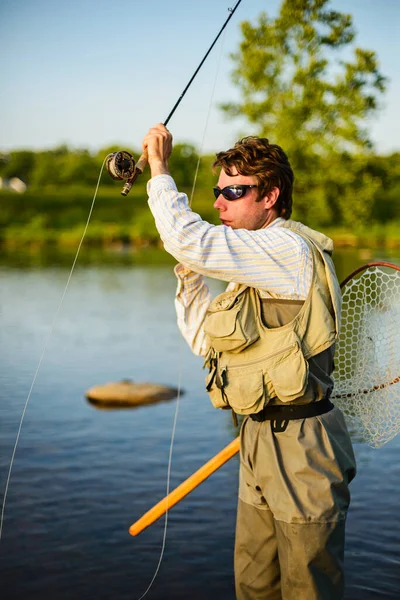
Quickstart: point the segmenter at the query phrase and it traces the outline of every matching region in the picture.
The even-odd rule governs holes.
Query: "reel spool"
[[[106,158],[106,168],[111,177],[115,180],[127,180],[134,175],[135,171],[135,162],[133,156],[129,152],[125,151],[120,151],[109,154]]]
[[[142,174],[147,161],[146,155],[142,155],[139,159],[136,165],[134,158],[129,152],[122,150],[109,154],[106,158],[106,168],[110,176],[115,180],[127,181],[126,182],[121,192],[121,195],[126,196],[129,192],[133,183],[138,176]]]
[[[136,164],[131,154],[125,150],[109,154],[106,158],[106,168],[111,177],[116,180],[125,180],[126,182],[121,192],[123,196],[127,195],[137,177],[142,174],[148,161],[148,157],[146,151],[142,154]],[[166,126],[182,100],[194,79],[230,20],[241,2],[241,0],[238,0],[233,8],[229,8],[229,15],[210,47],[190,79],[185,88],[172,109],[164,123],[165,127]]]

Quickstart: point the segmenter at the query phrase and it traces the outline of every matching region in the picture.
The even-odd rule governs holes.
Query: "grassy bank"
[[[400,249],[400,223],[396,222],[386,223],[387,224],[372,223],[369,227],[359,228],[354,230],[339,228],[323,228],[324,233],[333,239],[336,247],[341,248],[375,249],[384,247],[387,251]]]
[[[0,193],[0,243],[7,248],[52,245],[64,248],[77,246],[83,234],[92,202],[94,191],[87,188],[74,187],[66,189],[50,188],[40,191],[30,191],[24,194],[5,192]],[[111,186],[103,186],[98,192],[85,238],[85,244],[104,247],[117,246],[132,246],[139,248],[159,245],[159,236],[154,224],[154,220],[148,207],[146,189],[143,183],[134,187],[127,197],[120,196],[121,184],[117,183]],[[212,209],[213,202],[209,189],[197,191],[193,206],[194,210],[201,212],[202,216],[212,222],[218,222],[217,213]],[[182,189],[189,194],[191,189]]]
[[[0,242],[3,248],[9,251],[26,248],[56,247],[62,249],[73,249],[77,247],[84,231],[92,202],[94,190],[76,187],[67,189],[51,188],[39,192],[31,191],[24,194],[18,194],[2,192],[0,196]],[[104,186],[99,190],[85,237],[85,246],[119,250],[130,248],[138,249],[155,248],[161,245],[152,216],[148,208],[145,184],[141,181],[126,198],[120,195],[121,186],[118,182],[111,186]],[[397,251],[400,247],[400,223],[394,222],[385,224],[374,223],[367,228],[344,229],[322,227],[323,231],[332,238],[338,248],[376,249],[381,248]],[[210,222],[218,223],[218,216],[213,207],[213,199],[209,189],[197,188],[192,208]]]

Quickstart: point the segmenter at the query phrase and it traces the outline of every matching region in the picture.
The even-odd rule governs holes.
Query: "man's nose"
[[[215,201],[214,204],[214,208],[218,210],[226,210],[226,201],[221,193],[218,197]]]

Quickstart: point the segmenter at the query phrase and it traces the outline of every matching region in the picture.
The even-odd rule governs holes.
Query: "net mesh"
[[[400,430],[400,271],[394,267],[370,266],[351,278],[343,288],[342,326],[336,348],[335,360],[336,366],[334,373],[335,386],[333,394],[334,401],[342,410],[346,416],[350,427],[362,440],[374,447],[380,447],[395,436]]]

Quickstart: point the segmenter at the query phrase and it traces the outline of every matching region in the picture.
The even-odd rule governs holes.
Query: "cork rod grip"
[[[147,152],[143,152],[138,160],[136,164],[136,170],[139,170],[142,174],[148,162],[148,156]]]

